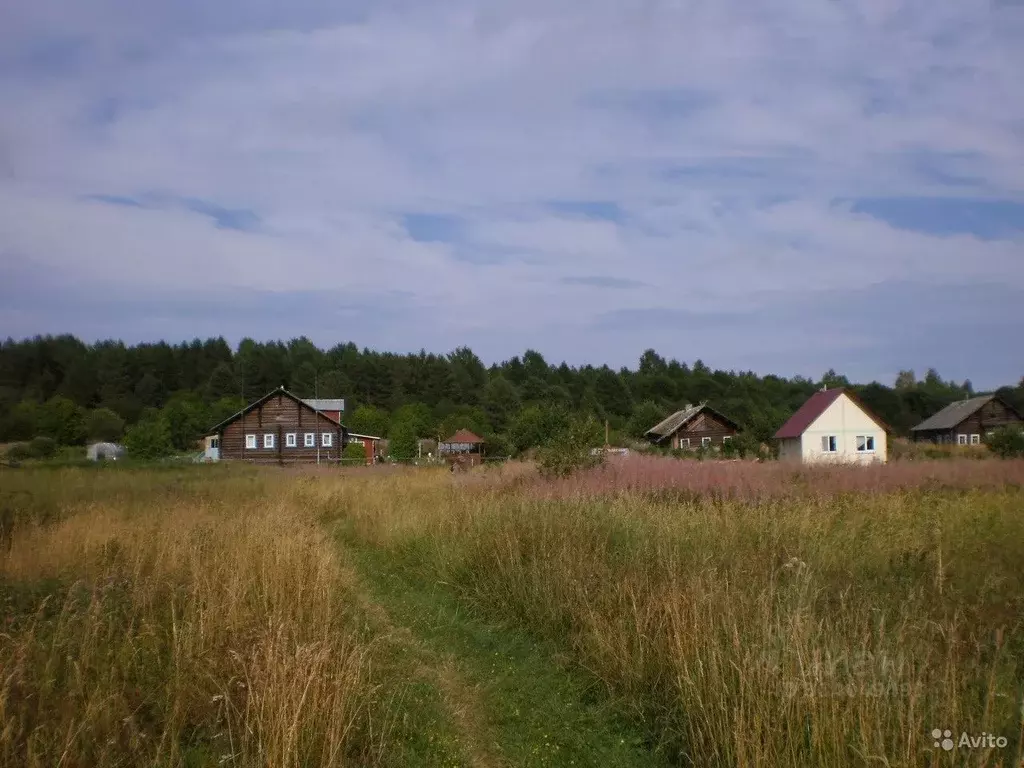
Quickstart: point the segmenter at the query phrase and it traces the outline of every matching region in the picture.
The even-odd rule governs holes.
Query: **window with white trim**
[[[875,439],[873,435],[861,435],[856,437],[856,448],[857,452],[875,452]]]
[[[285,438],[285,446],[289,448],[293,448],[297,447],[297,433],[286,433]]]
[[[333,444],[333,433],[329,432],[325,432],[321,434],[321,443],[322,447],[331,447]]]
[[[981,438],[980,434],[970,434],[970,445],[979,445],[981,442]]]
[[[732,436],[730,436],[726,435],[728,436],[723,436],[722,441],[723,439],[723,443],[731,440],[732,438]]]
[[[311,432],[304,433],[304,447],[315,447],[315,433]]]
[[[245,441],[246,449],[253,450],[257,448],[257,434],[246,434]]]
[[[964,434],[957,434],[957,445],[968,445],[968,435]]]
[[[679,438],[679,448],[690,448],[690,438]]]
[[[703,447],[707,447],[711,445],[712,439],[711,437],[702,437],[701,440],[701,446]]]
[[[266,433],[263,437],[263,445],[265,449],[273,449],[275,446],[275,437],[273,433]]]
[[[827,453],[831,453],[838,452],[838,440],[836,435],[823,435],[821,439],[822,452]]]

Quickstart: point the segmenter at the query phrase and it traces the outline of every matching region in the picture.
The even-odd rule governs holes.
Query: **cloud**
[[[130,328],[169,338],[191,335],[200,318],[212,332],[285,336],[315,325],[321,334],[394,349],[472,344],[489,360],[535,346],[550,357],[592,355],[590,362],[629,363],[656,338],[664,355],[815,375],[832,366],[856,378],[887,371],[899,355],[952,372],[968,357],[933,340],[950,334],[934,296],[955,297],[956,309],[977,315],[976,347],[986,349],[1024,286],[1024,113],[1017,73],[1024,70],[1024,6],[972,0],[938,6],[918,0],[809,5],[795,0],[641,4],[448,1],[430,8],[407,2],[154,2],[43,0],[14,8],[0,31],[0,101],[18,106],[0,126],[0,258],[9,265],[7,291],[39,287],[32,302],[5,309],[4,328],[15,335],[50,329],[99,334]],[[777,307],[807,307],[807,296],[854,297],[870,317],[889,316],[890,295],[876,286],[904,286],[901,310],[913,315],[917,335],[895,334],[877,322],[836,324]],[[1010,375],[994,355],[969,357],[977,385]],[[729,331],[739,307],[756,333]],[[358,307],[358,320],[329,312],[333,296],[342,307]],[[110,298],[101,323],[86,294]],[[61,297],[39,288],[66,279]],[[199,311],[218,298],[231,312]],[[704,329],[700,334],[666,332],[662,326]]]

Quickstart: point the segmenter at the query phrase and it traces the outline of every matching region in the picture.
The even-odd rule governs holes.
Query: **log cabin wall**
[[[225,461],[240,460],[262,463],[316,463],[318,456],[321,463],[338,461],[343,450],[346,430],[336,422],[283,392],[272,395],[254,408],[223,427],[220,433],[220,459]],[[256,435],[256,448],[247,446],[246,435]],[[288,434],[295,434],[295,447],[287,446]],[[306,435],[312,435],[313,446],[306,445]],[[267,447],[267,435],[272,436],[272,447]],[[324,445],[325,434],[329,435],[330,445]]]

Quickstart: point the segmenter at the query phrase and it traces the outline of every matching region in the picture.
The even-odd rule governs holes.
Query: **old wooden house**
[[[223,460],[241,460],[259,463],[322,463],[337,462],[348,439],[348,430],[340,421],[341,411],[335,410],[326,411],[318,408],[323,402],[303,400],[282,387],[266,395],[214,427],[207,439],[206,459],[214,461]]]
[[[645,435],[651,443],[681,450],[704,448],[721,445],[735,436],[740,430],[740,425],[704,403],[697,405],[688,404],[647,431]]]
[[[1024,418],[997,395],[985,395],[952,403],[911,429],[912,439],[916,442],[945,443],[963,445],[980,445],[985,437],[1001,427],[1013,425],[1024,427]]]

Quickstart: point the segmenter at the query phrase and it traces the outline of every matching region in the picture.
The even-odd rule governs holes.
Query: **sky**
[[[817,378],[830,367],[856,381],[891,382],[903,367],[992,388],[1024,375],[1024,0],[635,0],[442,0],[428,4],[400,0],[36,0],[0,7],[0,337],[70,332],[86,340],[287,339],[304,334],[323,347],[346,341],[381,350],[446,352],[467,344],[488,364],[535,348],[554,362],[635,367],[642,350],[721,368]]]

